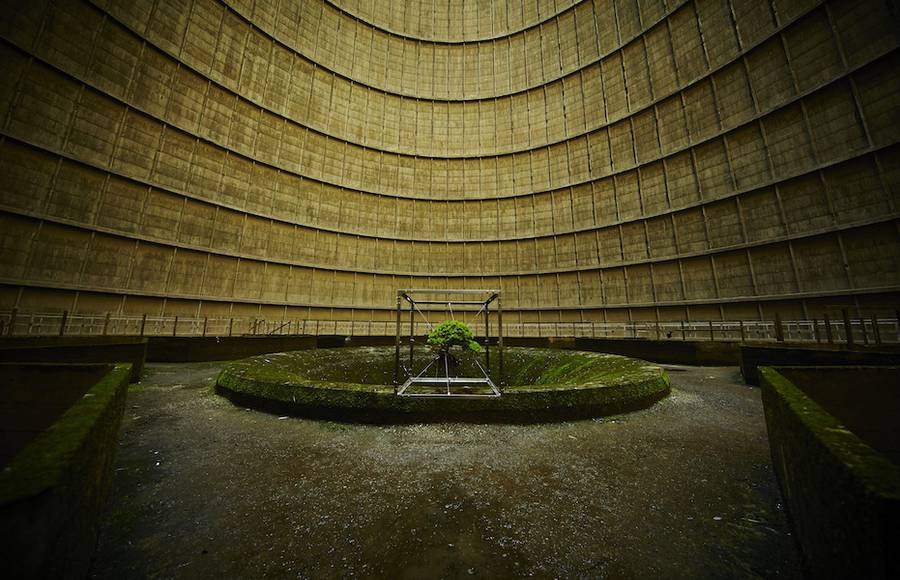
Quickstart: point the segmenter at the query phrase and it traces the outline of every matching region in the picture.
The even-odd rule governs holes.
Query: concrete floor
[[[239,408],[212,393],[209,386],[221,364],[149,364],[144,381],[130,390],[116,466],[113,491],[93,572],[93,578],[321,578],[354,576],[387,578],[522,577],[601,578],[799,578],[801,567],[771,467],[759,390],[742,385],[736,368],[667,367],[673,382],[672,396],[643,411],[601,419],[535,426],[450,424],[438,425],[366,426],[285,418]]]

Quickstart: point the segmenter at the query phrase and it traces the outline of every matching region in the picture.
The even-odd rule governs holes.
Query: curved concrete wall
[[[80,310],[389,319],[398,287],[499,287],[513,321],[754,318],[778,312],[809,316],[832,304],[896,306],[900,288],[900,57],[900,11],[894,1],[616,0],[433,0],[396,3],[385,0],[72,0],[19,0],[2,15],[0,106],[0,308]]]

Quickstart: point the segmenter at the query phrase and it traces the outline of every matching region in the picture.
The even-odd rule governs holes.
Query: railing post
[[[820,343],[821,342],[821,338],[818,325],[818,321],[815,317],[812,322],[813,322],[813,332],[816,343]]]
[[[877,345],[881,345],[882,343],[879,326],[878,325],[878,319],[876,314],[872,314],[871,320],[873,327],[874,338]]]
[[[842,309],[842,314],[845,331],[846,344],[851,347],[854,343],[854,340],[851,322],[849,316],[847,309]]]
[[[742,319],[739,322],[740,338],[741,342],[745,342],[745,332],[744,323]]]
[[[396,393],[396,388],[399,384],[400,358],[400,345],[401,323],[401,294],[398,292],[396,300],[396,323],[395,346],[394,384]]]
[[[498,353],[499,375],[499,381],[498,385],[502,390],[502,386],[504,383],[504,339],[502,315],[502,306],[501,299],[498,295],[497,302],[497,318],[498,340]]]
[[[177,314],[174,318],[173,327],[173,331],[172,335],[173,337],[177,335],[177,332],[178,316]]]
[[[103,336],[107,336],[108,330],[110,319],[111,313],[107,312],[104,319],[104,324],[102,334]]]
[[[847,343],[847,346],[851,346],[853,343],[853,327],[850,322],[850,314],[846,308],[841,308],[841,315],[844,319],[844,338]]]
[[[233,321],[234,321],[233,317],[229,319],[228,331],[228,335],[229,337],[233,335]]]
[[[683,319],[680,321],[682,340],[686,342],[686,327],[685,322]]]
[[[414,309],[412,304],[410,304],[409,319],[409,368],[411,371],[413,367],[414,351]]]
[[[781,317],[779,313],[776,313],[775,316],[775,322],[774,320],[775,327],[774,329],[776,342],[784,342],[783,330]]]
[[[824,315],[825,332],[826,336],[826,341],[829,345],[833,343],[833,336],[830,318],[826,312]]]
[[[17,322],[18,308],[13,308],[11,312],[9,325],[7,329],[7,336],[12,336],[15,331],[16,320]]]
[[[862,336],[864,344],[867,345],[869,344],[868,334],[866,328],[866,321],[864,317],[860,316],[859,320],[861,328]]]
[[[208,317],[209,316],[205,316],[204,318],[202,332],[202,336],[205,337],[207,333]]]
[[[485,328],[484,332],[485,344],[485,361],[487,372],[490,373],[490,348],[489,344],[490,338],[489,306],[489,303],[485,303],[484,312],[484,320]]]
[[[710,340],[713,341],[715,340],[714,335],[714,329],[713,322],[711,319],[708,323],[709,329]]]
[[[68,310],[64,310],[62,316],[60,324],[59,332],[59,336],[64,336],[67,324],[69,312]]]
[[[146,313],[142,314],[142,318],[140,326],[139,336],[143,337],[144,336],[147,317]]]

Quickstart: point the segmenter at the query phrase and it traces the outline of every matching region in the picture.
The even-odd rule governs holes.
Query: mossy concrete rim
[[[781,366],[777,367],[759,367],[762,386],[780,401],[836,461],[838,465],[843,465],[862,483],[869,492],[882,497],[900,500],[900,468],[874,449],[808,396],[790,380],[780,373],[778,369],[805,368],[818,368],[803,366]]]
[[[532,384],[515,384],[505,387],[502,397],[477,399],[397,397],[394,393],[394,387],[385,380],[336,380],[331,371],[314,373],[330,361],[348,368],[353,367],[353,356],[361,352],[373,356],[381,351],[381,365],[393,365],[393,347],[346,348],[267,355],[234,361],[223,368],[216,380],[216,392],[243,406],[290,415],[374,423],[447,421],[485,422],[542,422],[603,416],[647,407],[669,393],[669,378],[662,368],[642,360],[609,354],[566,350],[515,348],[506,348],[507,376],[514,384],[517,379],[532,379]],[[293,358],[313,365],[300,372],[272,362],[278,357]],[[517,368],[514,363],[517,357],[522,364]],[[493,355],[492,366],[496,366],[497,356]],[[546,360],[555,364],[541,366]],[[387,374],[382,368],[381,379]],[[378,376],[378,368],[371,371]]]
[[[0,474],[0,505],[36,496],[58,485],[63,481],[72,462],[78,458],[81,448],[86,445],[99,421],[108,411],[116,398],[122,396],[131,376],[132,363],[120,363],[113,365],[94,364],[78,366],[108,366],[110,370],[99,380],[73,405],[45,431],[20,451]]]

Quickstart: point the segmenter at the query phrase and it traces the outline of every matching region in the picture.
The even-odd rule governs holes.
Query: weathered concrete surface
[[[17,437],[16,430],[42,429],[0,470],[0,560],[5,578],[78,579],[87,576],[97,542],[103,510],[111,488],[114,457],[132,369],[129,363],[113,365],[83,365],[77,370],[70,365],[36,365],[24,364],[0,365],[0,376],[5,387],[0,397],[4,404],[3,427],[0,438]],[[87,382],[65,410],[53,410],[46,400],[62,394],[52,383],[63,380],[74,384]],[[16,420],[14,413],[16,407],[45,407],[44,412],[20,411]],[[43,391],[43,397],[22,390]]]
[[[220,364],[202,363],[181,365],[150,364],[142,385],[131,389],[118,459],[114,494],[94,570],[95,578],[150,577],[190,577],[194,578],[370,576],[392,578],[454,577],[733,578],[800,576],[800,560],[787,526],[771,466],[759,390],[742,385],[736,368],[667,367],[673,382],[672,396],[646,410],[604,419],[535,426],[454,424],[381,427],[290,419],[244,410],[212,394],[209,386]]]
[[[900,515],[900,478],[897,417],[900,410],[896,396],[900,367],[760,367],[761,390],[775,470],[793,526],[793,530],[814,578],[864,578],[872,580],[900,577],[900,534],[896,528]]]

